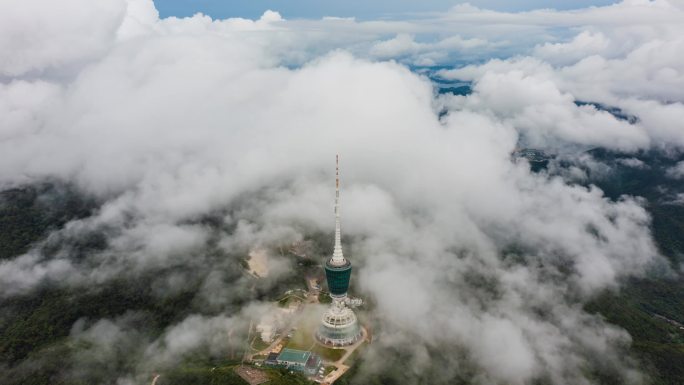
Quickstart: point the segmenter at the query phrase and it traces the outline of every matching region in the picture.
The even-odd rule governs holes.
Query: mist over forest
[[[358,318],[373,331],[373,340],[353,356],[353,365],[335,384],[657,384],[684,384],[684,55],[684,4],[677,0],[627,0],[610,5],[567,10],[496,11],[462,3],[439,12],[373,20],[334,17],[289,19],[270,9],[257,19],[214,19],[206,15],[161,18],[152,0],[26,0],[0,3],[0,384],[149,384],[203,384],[245,384],[232,368],[243,360],[254,322],[277,307],[284,291],[307,288],[306,277],[322,274],[320,266],[333,252],[335,154],[340,155],[342,241],[347,258],[354,264],[350,293],[365,300]],[[309,384],[303,375],[268,369],[271,384]],[[250,274],[249,259],[256,250],[263,255],[268,274]]]

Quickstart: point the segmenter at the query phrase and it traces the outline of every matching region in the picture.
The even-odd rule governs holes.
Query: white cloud
[[[684,161],[679,161],[676,165],[672,167],[667,170],[666,171],[667,176],[671,178],[676,179],[684,178]]]
[[[126,13],[126,3],[119,0],[106,0],[95,2],[84,2],[80,0],[67,0],[56,3],[47,3],[37,0],[25,0],[18,7],[16,2],[6,2],[2,7],[0,16],[0,76],[18,76],[33,72],[40,72],[60,67],[79,66],[84,62],[91,60],[108,51],[115,39],[116,32]]]
[[[535,56],[545,60],[555,65],[564,65],[571,64],[583,59],[588,56],[605,54],[610,42],[606,36],[599,32],[595,33],[588,31],[584,31],[573,38],[573,40],[567,43],[545,43],[536,47],[534,51]]]
[[[617,160],[617,162],[628,167],[639,169],[644,169],[649,167],[646,163],[641,160],[637,158],[621,158]]]
[[[447,98],[445,104],[451,108],[474,110],[489,114],[513,126],[524,135],[525,144],[535,147],[553,147],[559,140],[565,143],[574,143],[589,146],[596,145],[628,151],[648,147],[651,140],[646,128],[639,124],[630,124],[592,106],[577,106],[573,95],[560,89],[556,83],[543,75],[539,76],[526,73],[518,69],[499,72],[492,70],[481,75],[473,87],[473,94],[467,97]]]
[[[473,96],[452,101],[457,106],[490,110],[496,116],[509,122],[532,138],[542,138],[532,143],[537,145],[545,140],[558,139],[571,143],[602,146],[622,150],[631,150],[653,146],[665,148],[681,148],[684,144],[681,121],[684,113],[684,93],[684,63],[676,54],[683,41],[680,36],[667,33],[656,39],[648,32],[637,37],[641,40],[619,56],[590,54],[580,59],[568,56],[563,45],[547,46],[542,56],[549,62],[529,57],[517,57],[505,60],[493,60],[482,65],[471,65],[458,69],[441,71],[443,77],[475,82]],[[633,122],[619,116],[613,118],[608,113],[587,105],[575,106],[574,101],[600,103],[605,106],[618,108],[620,114],[635,117]],[[624,37],[620,34],[609,35],[611,45],[620,44]],[[581,32],[568,47],[568,52],[579,53],[572,46],[587,32]],[[568,65],[556,68],[551,64],[570,61]],[[634,28],[634,34],[642,30]],[[511,97],[514,92],[519,96]]]
[[[473,49],[479,49],[488,46],[488,41],[476,38],[468,39],[464,39],[460,36],[456,35],[434,42],[422,43],[416,42],[414,36],[402,32],[391,39],[378,42],[371,46],[369,52],[371,56],[381,59],[394,58],[410,57],[412,61],[418,65],[430,66],[445,60],[451,54],[462,54]]]
[[[373,350],[404,343],[414,374],[426,374],[426,350],[442,348],[446,379],[467,361],[483,383],[527,383],[546,377],[556,384],[590,383],[589,370],[599,363],[617,369],[626,383],[636,365],[620,358],[630,336],[581,309],[583,303],[604,289],[617,287],[624,277],[640,274],[659,257],[649,231],[649,216],[636,198],[611,202],[597,189],[568,184],[562,178],[531,173],[525,164],[510,161],[521,138],[536,146],[597,145],[624,150],[684,144],[677,118],[681,114],[680,58],[671,52],[681,44],[675,35],[677,10],[663,1],[635,2],[571,12],[540,11],[504,15],[461,5],[442,17],[422,21],[286,20],[271,11],[258,20],[212,20],[205,16],[159,20],[150,2],[112,2],[91,18],[57,19],[29,45],[0,44],[0,55],[17,51],[20,58],[0,65],[6,80],[0,88],[0,108],[7,123],[0,133],[0,186],[53,178],[72,182],[104,203],[93,217],[73,222],[53,235],[53,240],[99,229],[107,234],[108,248],[71,267],[68,256],[48,261],[35,251],[0,264],[0,287],[23,292],[45,280],[76,276],[70,283],[85,284],[174,264],[227,272],[231,264],[202,254],[203,247],[219,232],[220,246],[234,251],[255,244],[278,244],[300,239],[310,231],[331,231],[332,156],[342,154],[342,209],[344,232],[355,239],[348,252],[359,272],[358,285],[377,305],[377,314],[384,327]],[[536,34],[555,24],[572,28],[594,23],[599,26],[569,42],[537,46],[538,58],[518,57],[444,72],[444,76],[474,81],[474,93],[466,97],[435,97],[432,83],[396,63],[365,60],[371,55],[387,58],[405,55],[412,60],[437,63],[443,56],[434,53],[498,47],[493,35],[518,31],[528,49],[549,37]],[[209,317],[194,315],[167,330],[147,353],[165,363],[201,345],[219,352],[218,341],[227,336],[231,315]],[[227,287],[244,287],[240,278],[224,283],[221,276],[207,273],[200,283],[212,308],[229,303]],[[606,59],[597,55],[620,39],[604,30],[636,25],[635,40]],[[609,103],[639,117],[634,124],[588,105],[577,106],[575,100]],[[219,212],[231,234],[196,224],[204,216]],[[18,22],[3,28],[29,36],[38,32]],[[181,273],[154,286],[161,292],[183,280]],[[420,33],[436,33],[440,37],[429,43],[415,41]],[[572,46],[581,46],[589,57],[568,57]],[[465,25],[479,25],[467,34],[455,34],[453,29]],[[96,329],[117,336],[112,325],[102,323]],[[54,47],[69,47],[65,54],[53,55]],[[659,21],[663,39],[652,39]],[[94,31],[84,42],[78,37],[82,31]],[[436,112],[444,106],[449,113],[440,120]]]

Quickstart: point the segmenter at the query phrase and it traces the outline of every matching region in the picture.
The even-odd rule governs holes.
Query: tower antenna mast
[[[336,155],[336,184],[335,207],[335,238],[334,249],[332,259],[333,264],[344,264],[345,260],[343,254],[341,243],[341,230],[339,210],[339,184],[340,186],[339,177],[339,155]]]

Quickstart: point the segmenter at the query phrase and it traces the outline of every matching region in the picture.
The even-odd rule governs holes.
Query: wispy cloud
[[[649,230],[649,217],[638,198],[610,201],[595,187],[585,188],[548,175],[531,173],[526,163],[511,161],[511,153],[523,143],[549,149],[567,146],[598,146],[629,151],[656,146],[678,150],[684,143],[682,120],[681,9],[671,3],[630,1],[607,7],[568,11],[495,12],[461,5],[444,14],[404,21],[357,21],[352,19],[286,20],[271,11],[257,20],[213,20],[205,16],[159,19],[151,1],[109,1],[96,5],[86,0],[71,0],[56,6],[28,2],[0,6],[0,113],[0,185],[11,186],[52,178],[73,183],[102,203],[94,216],[73,222],[52,234],[49,243],[97,230],[107,235],[106,248],[76,262],[66,252],[50,258],[37,249],[0,264],[0,285],[5,296],[27,291],[44,281],[79,287],[172,265],[186,267],[205,292],[207,306],[223,307],[231,301],[220,296],[245,296],[235,260],[207,253],[207,247],[240,253],[251,244],[273,246],[299,240],[311,233],[331,230],[332,154],[342,154],[343,176],[342,218],[362,292],[377,304],[376,321],[383,326],[359,375],[383,370],[384,361],[371,358],[401,346],[417,379],[430,373],[429,352],[438,349],[447,368],[438,380],[444,382],[469,374],[487,383],[527,384],[541,378],[556,384],[592,383],[591,370],[608,367],[625,383],[639,382],[638,364],[622,357],[630,339],[627,333],[584,311],[581,305],[603,290],[618,287],[623,278],[642,274],[659,256]],[[199,345],[215,346],[212,338],[223,323],[242,322],[251,315],[231,308],[219,316],[192,315],[160,336],[140,343],[156,355],[174,361],[176,352]],[[440,64],[460,55],[469,55],[474,60],[497,54],[505,58],[446,70],[440,76],[473,82],[471,96],[436,96],[430,81],[401,64]],[[125,338],[128,319],[110,319],[73,331],[80,339]],[[159,292],[170,290],[188,277],[182,272],[155,281]],[[622,119],[596,106],[577,101],[603,103],[638,117],[637,123]],[[202,224],[210,214],[218,225]],[[225,281],[214,272],[232,272]],[[290,266],[276,263],[284,275]]]

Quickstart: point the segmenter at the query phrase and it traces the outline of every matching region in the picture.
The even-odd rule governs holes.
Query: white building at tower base
[[[346,306],[343,301],[334,301],[332,305],[325,311],[319,328],[316,333],[316,339],[322,344],[335,347],[340,346],[346,346],[354,344],[362,338],[362,332],[356,316],[352,309]]]

